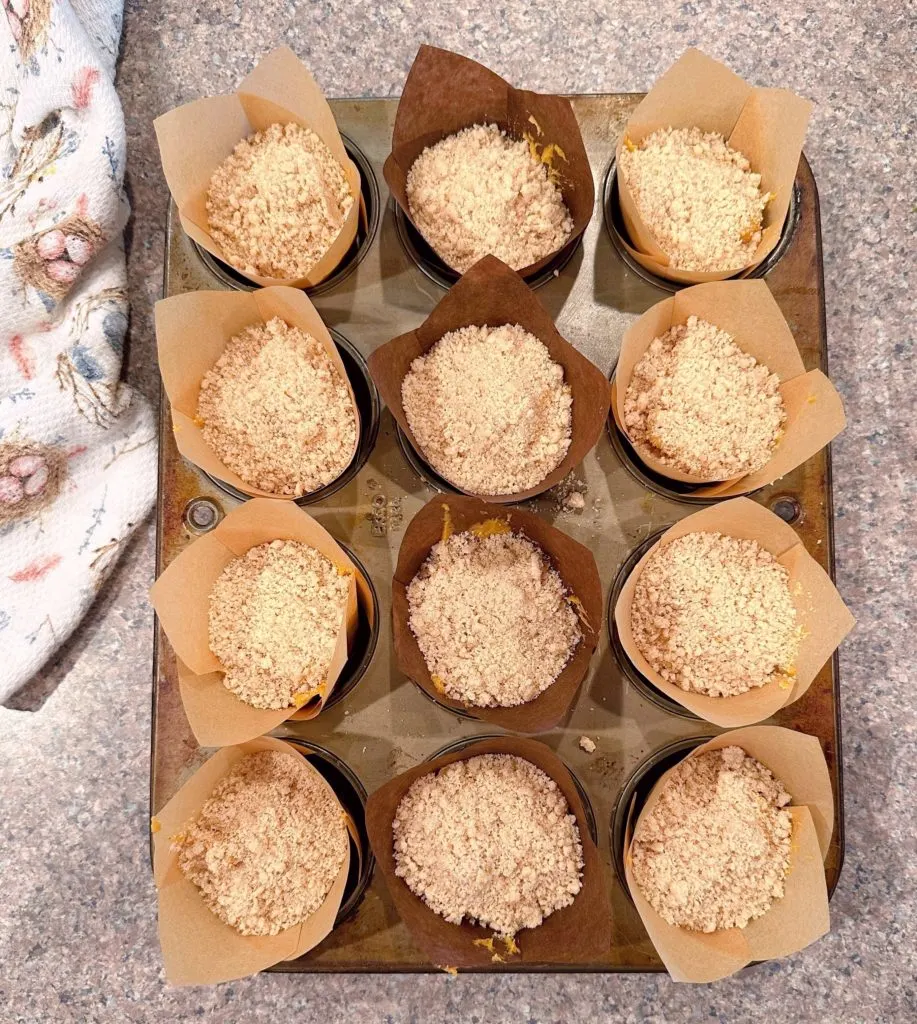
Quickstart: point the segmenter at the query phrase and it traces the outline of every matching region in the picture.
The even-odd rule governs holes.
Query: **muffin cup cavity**
[[[392,585],[392,615],[395,656],[399,668],[434,702],[461,716],[479,719],[507,729],[527,733],[544,732],[557,725],[572,705],[598,642],[602,609],[601,583],[594,557],[589,550],[536,515],[518,509],[491,505],[470,497],[438,495],[429,501],[414,517],[404,532]],[[410,627],[407,588],[435,545],[447,535],[463,532],[481,524],[498,520],[540,547],[563,580],[565,587],[576,600],[582,636],[570,659],[553,683],[532,701],[511,707],[478,707],[450,698],[437,687]]]
[[[369,358],[370,371],[382,397],[407,440],[426,462],[423,451],[410,429],[402,400],[402,383],[414,360],[427,352],[447,333],[469,325],[496,327],[507,324],[519,324],[546,345],[552,359],[563,367],[565,380],[572,390],[572,437],[567,453],[559,465],[534,487],[516,493],[475,496],[492,503],[508,503],[522,501],[544,492],[562,480],[596,444],[607,417],[610,398],[608,382],[603,373],[559,334],[550,315],[521,277],[495,257],[487,256],[477,262],[443,298],[419,327],[390,341],[376,349]]]
[[[807,552],[795,531],[773,513],[747,498],[739,498],[701,510],[683,519],[668,529],[639,561],[624,583],[614,607],[614,622],[621,645],[631,664],[660,693],[706,721],[729,728],[760,722],[802,697],[827,661],[853,626],[854,620],[826,572]],[[718,532],[724,535],[755,541],[772,554],[789,573],[789,588],[803,634],[795,667],[795,681],[787,686],[776,679],[738,695],[719,697],[684,690],[664,679],[648,662],[635,643],[632,630],[632,607],[637,581],[647,561],[657,548],[691,532]]]
[[[246,279],[260,286],[287,285],[299,288],[318,285],[336,269],[350,249],[356,235],[360,213],[361,182],[358,168],[348,155],[330,107],[310,72],[285,45],[270,52],[241,83],[234,94],[201,99],[171,110],[154,121],[165,178],[177,207],[182,227],[194,242]],[[276,123],[296,123],[315,132],[343,169],[354,200],[339,232],[324,255],[312,267],[306,276],[292,279],[260,277],[233,266],[210,231],[206,205],[211,176],[241,140]]]
[[[392,149],[382,171],[395,200],[419,238],[421,234],[413,223],[407,197],[407,176],[414,162],[424,149],[474,124],[495,124],[513,138],[527,141],[554,174],[573,223],[573,234],[560,248],[518,271],[524,279],[536,275],[581,236],[593,215],[594,183],[578,122],[567,98],[518,90],[481,64],[455,53],[427,45],[420,46],[404,86],[398,106],[392,137]]]

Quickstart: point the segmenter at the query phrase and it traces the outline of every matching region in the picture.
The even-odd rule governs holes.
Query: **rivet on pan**
[[[795,497],[788,495],[782,495],[773,499],[770,504],[770,509],[778,516],[788,524],[792,524],[801,520],[802,516],[802,508],[798,501]]]
[[[203,533],[208,532],[216,526],[222,517],[222,510],[215,502],[207,498],[195,498],[188,503],[184,511],[184,521],[189,530],[196,533]]]

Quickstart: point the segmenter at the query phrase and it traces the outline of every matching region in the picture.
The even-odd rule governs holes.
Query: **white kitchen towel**
[[[0,16],[0,701],[28,680],[74,629],[152,501],[155,484],[155,431],[149,405],[119,382],[128,309],[122,233],[129,211],[123,188],[125,141],[123,116],[113,82],[122,15],[122,0],[0,0],[5,17]]]

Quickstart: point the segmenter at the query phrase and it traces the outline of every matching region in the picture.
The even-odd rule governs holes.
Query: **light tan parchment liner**
[[[777,244],[786,218],[812,104],[785,89],[752,87],[724,65],[695,49],[689,49],[662,76],[632,113],[616,149],[617,183],[622,215],[632,244],[627,247],[634,258],[649,271],[664,278],[684,283],[722,280],[757,266]],[[671,267],[669,258],[642,219],[620,168],[624,138],[638,144],[655,130],[666,128],[696,128],[717,132],[749,159],[752,171],[761,174],[761,189],[775,195],[764,209],[762,238],[751,263],[715,272],[686,271]]]
[[[518,90],[481,64],[453,52],[421,44],[405,82],[397,110],[392,139],[392,151],[384,163],[383,174],[393,197],[410,220],[411,215],[406,192],[407,174],[423,149],[473,124],[496,124],[515,139],[526,139],[553,174],[572,218],[574,230],[562,249],[583,233],[592,215],[595,195],[592,175],[578,123],[568,98]],[[518,271],[525,278],[538,272],[559,253],[560,248]]]
[[[402,402],[402,382],[415,358],[424,354],[446,333],[470,325],[497,327],[506,324],[519,324],[545,344],[552,359],[563,367],[565,380],[572,389],[572,439],[564,460],[537,485],[524,491],[498,495],[473,495],[493,503],[517,502],[540,494],[562,480],[595,446],[607,419],[610,398],[607,379],[601,371],[559,334],[550,315],[521,277],[496,257],[486,256],[473,265],[446,294],[419,327],[380,346],[368,357],[369,370],[384,401],[412,446],[423,457],[423,451],[410,429]]]
[[[845,428],[845,418],[841,397],[826,376],[819,370],[806,371],[792,332],[766,283],[761,280],[712,282],[684,289],[651,307],[625,331],[612,385],[612,411],[617,428],[634,444],[624,424],[624,401],[635,367],[655,339],[694,314],[732,335],[739,347],[778,376],[787,416],[783,435],[767,464],[754,472],[725,481],[715,481],[682,472],[659,461],[642,448],[635,448],[640,459],[652,470],[668,478],[698,485],[696,495],[731,496],[750,492],[778,480],[817,453]]]
[[[622,646],[639,672],[664,694],[705,720],[723,727],[745,726],[762,721],[802,697],[819,671],[852,628],[855,621],[827,574],[807,552],[796,533],[775,514],[747,498],[738,498],[702,510],[683,519],[670,528],[638,563],[626,581],[615,607],[614,616]],[[789,572],[789,587],[803,635],[796,663],[796,678],[792,686],[773,681],[736,696],[716,697],[684,690],[666,681],[649,665],[634,641],[631,614],[636,583],[648,560],[659,547],[691,532],[718,532],[724,535],[756,541],[773,555]]]
[[[463,750],[446,754],[418,765],[393,779],[372,794],[366,805],[366,829],[372,849],[396,908],[422,953],[436,966],[467,968],[488,966],[501,961],[536,965],[580,962],[603,956],[611,945],[611,913],[606,874],[588,826],[582,802],[567,767],[545,744],[526,738],[507,736],[475,742]],[[491,930],[464,922],[460,925],[451,924],[432,910],[395,874],[392,822],[401,799],[415,779],[438,770],[453,762],[492,752],[517,756],[535,764],[554,780],[563,793],[577,821],[582,842],[584,863],[582,887],[571,905],[554,912],[538,928],[521,930],[515,937],[519,953],[510,953],[502,940],[495,938]]]
[[[767,767],[782,782],[792,798],[791,812],[793,820],[789,871],[785,885],[785,895],[766,912],[743,929],[730,929],[708,934],[670,925],[654,910],[643,895],[632,874],[632,838],[651,809],[655,806],[674,768],[665,773],[650,792],[632,829],[629,820],[625,837],[625,872],[631,897],[660,958],[675,981],[711,982],[735,973],[750,962],[778,958],[795,953],[828,932],[830,924],[824,864],[833,828],[834,804],[828,768],[817,738],[785,728],[760,726],[726,732],[689,752],[688,758],[735,744]]]
[[[400,546],[397,565],[392,584],[392,614],[394,647],[398,667],[437,701],[509,730],[529,733],[542,732],[553,728],[566,714],[588,669],[589,663],[598,641],[603,605],[601,583],[594,557],[588,549],[532,513],[488,504],[479,499],[454,495],[436,495],[418,512],[408,525]],[[406,589],[435,545],[447,534],[463,532],[477,525],[494,521],[508,525],[512,532],[522,534],[542,548],[574,599],[573,606],[579,617],[582,637],[570,660],[555,681],[533,701],[513,707],[477,707],[449,697],[436,686],[410,627]]]
[[[360,214],[361,184],[360,173],[347,154],[330,107],[310,72],[287,46],[272,50],[241,83],[234,94],[201,99],[174,109],[155,119],[154,123],[165,178],[178,210],[183,229],[195,242],[253,282],[263,286],[284,284],[299,288],[317,285],[336,269],[355,238]],[[237,142],[276,123],[295,123],[312,130],[323,141],[342,168],[355,200],[337,236],[327,251],[305,277],[293,279],[264,278],[234,266],[210,233],[206,207],[207,190],[214,171],[232,152]]]
[[[152,839],[155,883],[158,891],[160,941],[167,980],[174,985],[210,985],[254,974],[276,963],[297,958],[321,942],[332,929],[341,904],[350,865],[350,849],[323,903],[307,920],[274,936],[244,936],[220,919],[205,905],[198,888],[184,875],[178,864],[178,854],[171,850],[171,837],[198,816],[220,779],[245,755],[262,751],[277,751],[293,757],[303,770],[317,776],[338,805],[334,791],[297,748],[273,737],[263,737],[217,751],[183,786],[154,817]],[[343,807],[339,809],[360,856],[359,834]]]
[[[178,659],[178,674],[183,705],[190,725],[201,746],[225,746],[242,742],[267,733],[292,716],[311,718],[319,715],[346,663],[350,642],[355,632],[359,615],[365,615],[372,626],[372,601],[367,581],[333,537],[316,521],[295,504],[255,498],[230,511],[213,531],[200,537],[183,550],[152,585],[150,599]],[[209,597],[216,579],[232,560],[243,555],[252,547],[277,539],[298,541],[316,549],[352,578],[351,589],[325,685],[307,697],[301,708],[259,709],[244,702],[223,685],[223,666],[209,648]]]
[[[291,496],[261,490],[248,484],[222,462],[204,439],[197,412],[201,382],[206,373],[212,368],[232,338],[251,325],[265,322],[275,316],[313,336],[326,352],[346,385],[354,412],[357,430],[351,462],[359,444],[361,422],[351,384],[337,348],[327,328],[309,298],[300,290],[279,285],[250,292],[226,291],[196,291],[165,298],[155,303],[154,312],[160,372],[169,401],[176,446],[184,457],[204,471],[250,496],[289,500]]]

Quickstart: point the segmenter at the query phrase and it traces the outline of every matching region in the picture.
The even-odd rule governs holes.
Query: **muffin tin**
[[[436,704],[394,668],[390,623],[390,583],[404,526],[442,484],[400,438],[388,410],[366,436],[368,459],[309,503],[309,512],[360,559],[374,585],[380,613],[378,643],[367,637],[364,673],[313,721],[289,721],[274,732],[315,750],[316,761],[333,765],[328,777],[344,801],[360,800],[392,776],[448,747],[491,733],[492,728]],[[667,706],[622,658],[607,627],[565,725],[537,737],[557,752],[578,779],[594,818],[612,895],[613,946],[564,971],[658,971],[663,969],[615,868],[621,817],[661,763],[721,730]],[[423,321],[451,281],[398,215],[381,179],[381,166],[389,151],[397,100],[330,100],[349,150],[361,168],[366,216],[347,268],[308,293],[341,347],[360,362],[378,346]],[[640,95],[618,94],[572,97],[597,186],[596,209],[583,239],[534,284],[562,334],[610,376],[623,332],[633,319],[672,291],[672,283],[655,281],[620,255],[610,174],[616,140]],[[633,565],[649,538],[697,508],[697,502],[647,473],[609,421],[609,430],[574,475],[586,508],[572,511],[553,492],[525,504],[594,551],[608,601],[622,565]],[[366,849],[363,876],[352,880],[346,912],[330,936],[305,956],[272,968],[284,972],[358,971],[377,972],[434,971],[399,919]],[[803,157],[797,172],[795,198],[781,244],[766,267],[766,280],[796,336],[807,369],[827,369],[821,246],[817,192],[810,168]],[[161,414],[157,571],[240,500],[177,454],[165,401]],[[151,807],[154,814],[205,759],[188,727],[179,697],[174,654],[157,625],[154,654]],[[831,455],[825,450],[779,481],[751,496],[793,524],[808,550],[829,572],[833,570]],[[837,661],[835,655],[802,698],[770,721],[819,736],[831,772],[836,802],[836,827],[826,864],[828,888],[833,892],[843,860],[844,841]],[[244,286],[184,236],[173,207],[168,222],[164,294]],[[508,962],[487,969],[497,972],[555,969]],[[577,745],[584,734],[597,744],[591,756]]]

